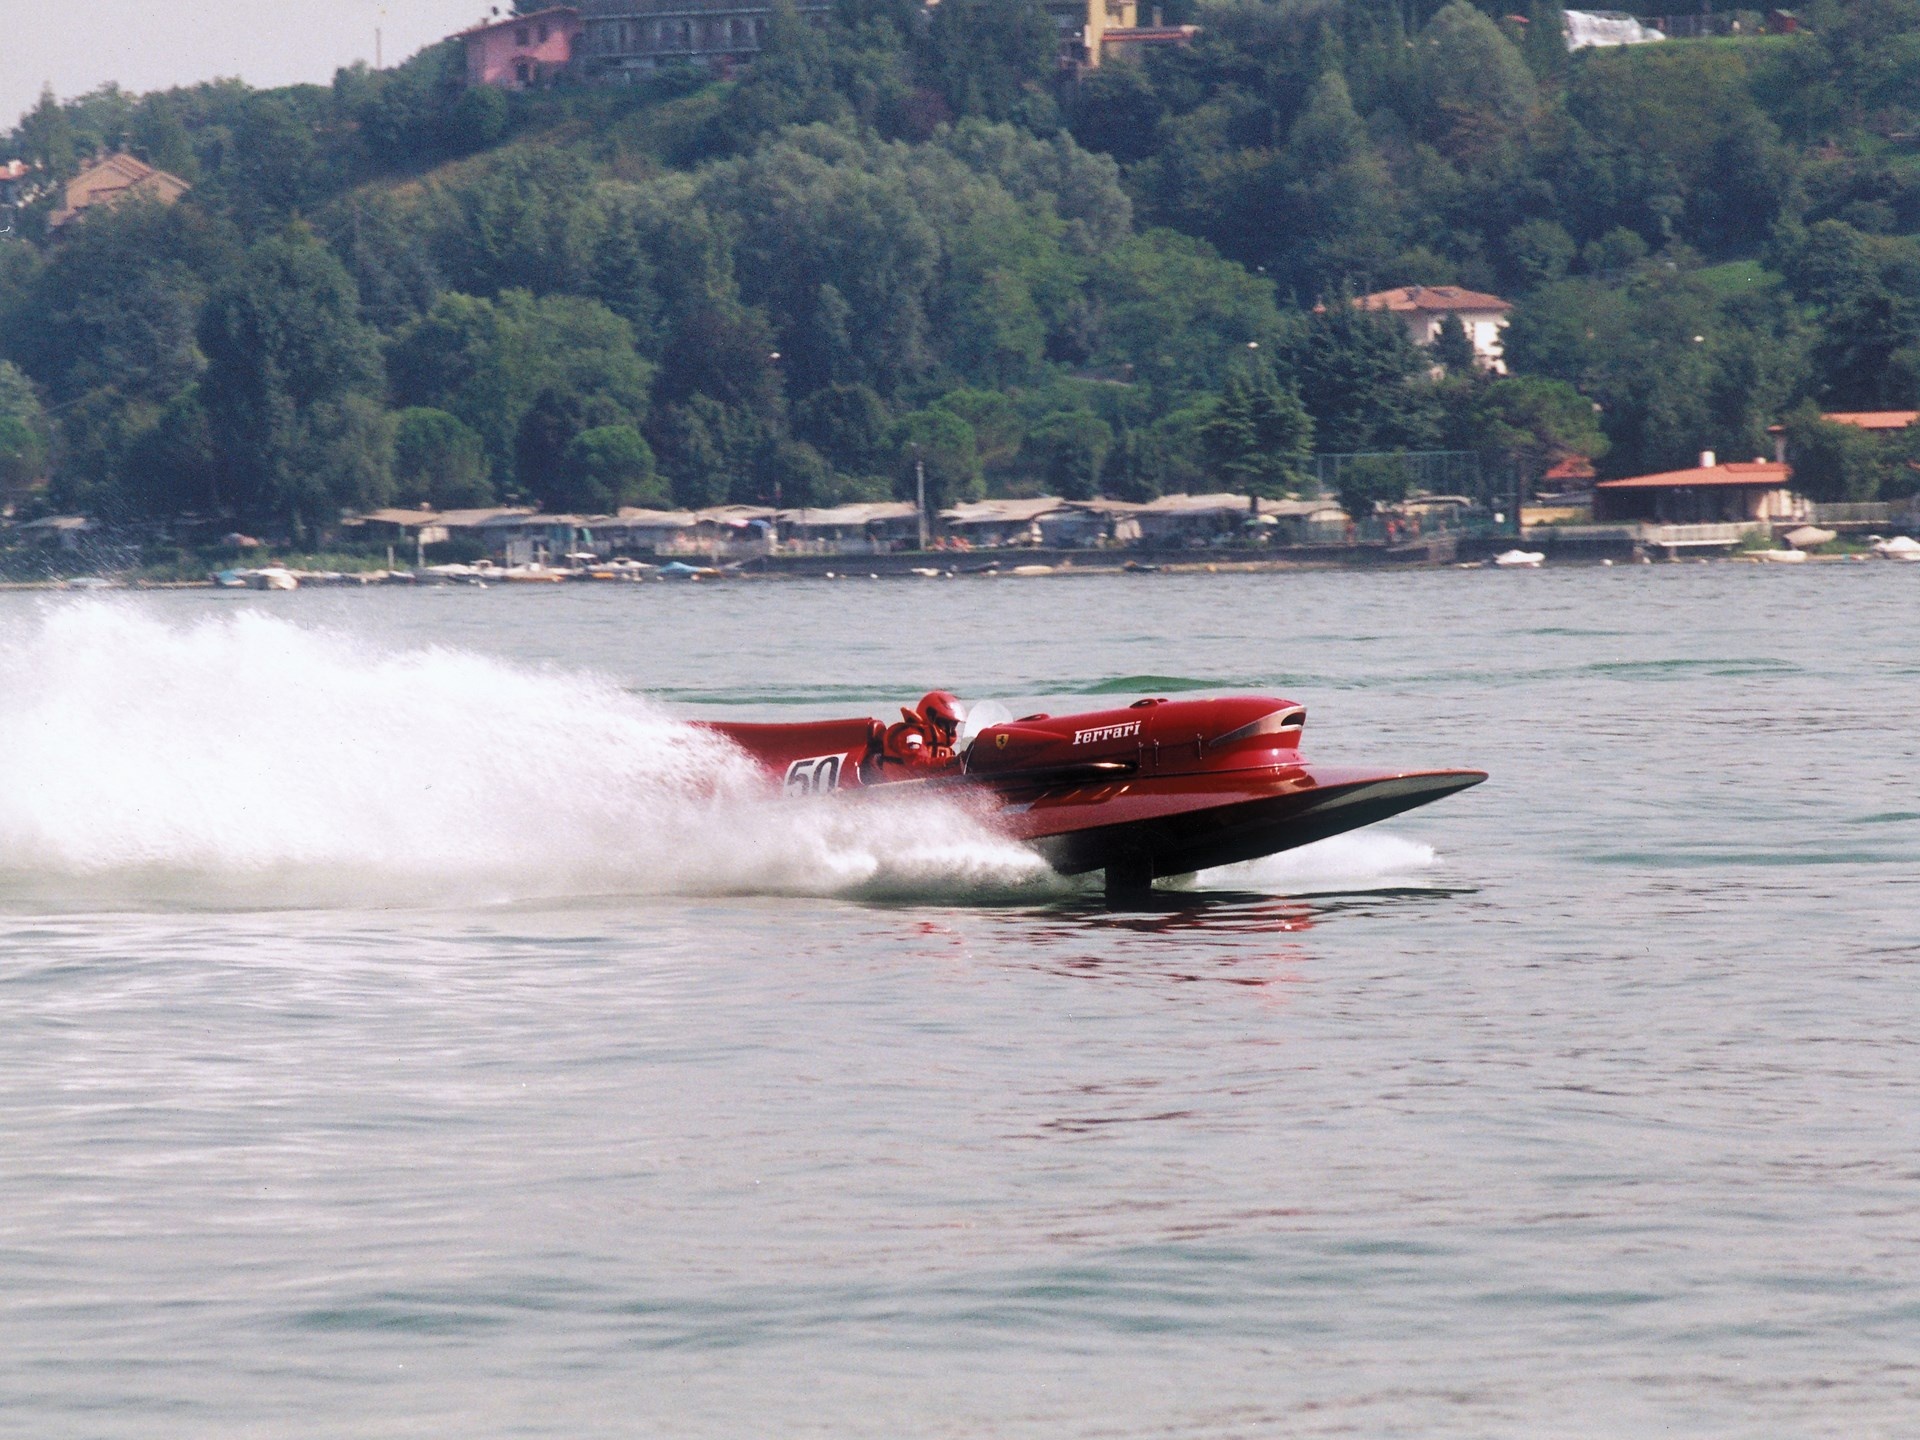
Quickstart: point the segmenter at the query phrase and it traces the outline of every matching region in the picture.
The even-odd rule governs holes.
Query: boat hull
[[[1001,828],[1035,847],[1053,867],[1068,875],[1118,867],[1151,880],[1259,858],[1372,824],[1480,784],[1487,776],[1478,770],[1413,771],[1387,773],[1300,766],[1265,774],[1247,772],[1141,779],[1046,795],[1026,804],[1011,797],[996,817]]]

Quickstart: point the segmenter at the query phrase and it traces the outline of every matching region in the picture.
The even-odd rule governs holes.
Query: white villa
[[[1450,315],[1459,317],[1481,367],[1497,374],[1505,374],[1502,336],[1512,305],[1500,297],[1455,286],[1405,286],[1359,297],[1353,303],[1364,309],[1385,311],[1401,318],[1415,344],[1430,346],[1437,339],[1442,322]]]

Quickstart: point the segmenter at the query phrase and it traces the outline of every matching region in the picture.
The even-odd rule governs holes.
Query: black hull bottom
[[[1369,825],[1469,788],[1487,778],[1479,771],[1452,771],[1330,780],[1310,788],[1204,806],[1179,813],[1081,829],[1031,842],[1054,867],[1067,875],[1106,869],[1110,900],[1145,892],[1152,880],[1260,858]]]

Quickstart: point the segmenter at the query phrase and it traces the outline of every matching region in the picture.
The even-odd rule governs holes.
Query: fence
[[[1899,502],[1814,502],[1809,507],[1811,521],[1816,524],[1831,525],[1890,525],[1913,522],[1916,508],[1915,501]]]
[[[1743,35],[1757,35],[1767,32],[1766,16],[1756,9],[1708,13],[1644,17],[1642,23],[1658,30],[1671,39],[1693,39]]]
[[[1314,471],[1322,495],[1337,498],[1344,480],[1352,479],[1355,469],[1364,469],[1369,487],[1414,498],[1416,513],[1390,522],[1396,534],[1507,532],[1516,530],[1520,504],[1525,492],[1518,467],[1508,458],[1471,451],[1427,451],[1331,452],[1314,455]],[[1364,520],[1358,528],[1368,538],[1386,538],[1387,520]],[[1417,505],[1419,497],[1456,497],[1465,504],[1443,507]]]

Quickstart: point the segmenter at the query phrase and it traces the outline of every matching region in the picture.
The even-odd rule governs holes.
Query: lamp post
[[[914,447],[915,453],[916,503],[918,543],[918,550],[925,553],[929,544],[929,526],[926,502],[925,471],[922,447],[917,441]]]

